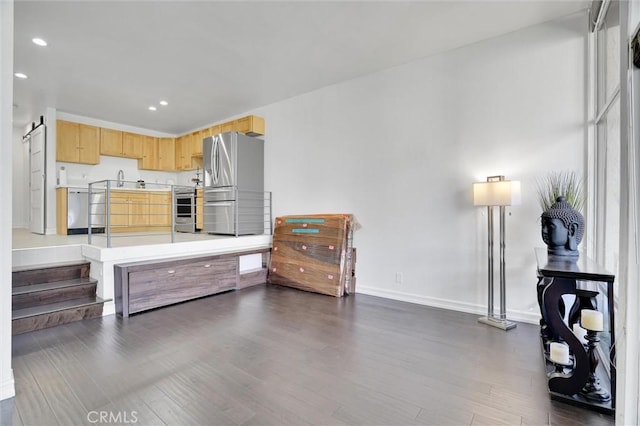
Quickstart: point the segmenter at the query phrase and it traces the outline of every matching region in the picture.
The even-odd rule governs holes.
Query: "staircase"
[[[12,326],[13,334],[20,334],[81,320],[102,316],[104,300],[96,296],[97,281],[89,277],[90,263],[82,261],[23,267],[14,268],[12,274]]]

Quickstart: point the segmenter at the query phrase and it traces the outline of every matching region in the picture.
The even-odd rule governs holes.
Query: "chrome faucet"
[[[124,185],[124,173],[122,169],[118,171],[117,180],[117,187],[123,187]]]

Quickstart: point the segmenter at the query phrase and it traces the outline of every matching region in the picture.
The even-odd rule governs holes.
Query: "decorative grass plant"
[[[563,172],[552,172],[542,179],[537,181],[537,190],[539,202],[543,212],[548,210],[556,201],[557,197],[564,196],[569,204],[575,209],[582,212],[584,207],[586,198],[582,185],[582,181],[576,172],[569,171]]]

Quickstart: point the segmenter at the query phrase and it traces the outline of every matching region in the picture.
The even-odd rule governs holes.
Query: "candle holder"
[[[589,362],[589,373],[586,384],[581,391],[580,394],[589,400],[596,402],[607,402],[611,400],[611,396],[606,390],[601,387],[599,379],[596,374],[596,370],[599,362],[596,352],[596,347],[600,340],[597,331],[587,329],[586,338],[588,347],[587,354]]]
[[[574,364],[573,365],[573,360],[571,357],[569,361],[567,364],[552,360],[549,361],[555,366],[554,374],[565,374],[565,368],[572,368]]]

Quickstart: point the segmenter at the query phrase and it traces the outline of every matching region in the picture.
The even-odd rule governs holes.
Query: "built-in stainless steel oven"
[[[197,198],[195,189],[191,187],[185,187],[181,188],[175,187],[175,204],[174,208],[175,226],[175,231],[193,233],[197,231],[196,218],[196,206]]]

